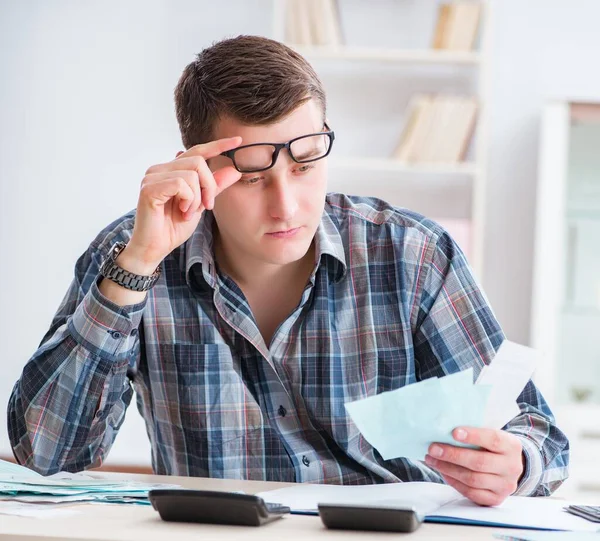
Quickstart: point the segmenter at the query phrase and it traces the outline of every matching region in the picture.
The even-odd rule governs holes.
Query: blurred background
[[[600,277],[600,71],[595,67],[600,49],[600,2],[593,0],[501,0],[450,2],[431,0],[198,0],[145,0],[82,2],[71,0],[0,0],[0,363],[0,403],[4,409],[14,382],[46,331],[72,277],[74,262],[106,224],[135,207],[140,182],[150,165],[171,160],[182,147],[174,113],[173,91],[182,70],[201,49],[222,38],[254,33],[285,41],[299,50],[316,67],[328,93],[328,117],[337,139],[330,161],[331,190],[378,197],[425,214],[446,226],[465,251],[509,339],[541,349],[545,358],[534,376],[572,442],[572,475],[562,492],[593,493],[600,490]],[[150,452],[143,423],[133,404],[105,466],[138,471],[150,466]],[[12,457],[4,414],[0,418],[0,458]]]

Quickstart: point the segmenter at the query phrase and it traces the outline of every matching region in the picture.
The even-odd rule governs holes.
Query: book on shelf
[[[478,33],[482,10],[482,6],[480,2],[472,1],[455,1],[457,2],[441,3],[438,9],[438,16],[432,43],[433,48],[439,50],[462,51],[471,51],[474,47]]]
[[[398,160],[409,163],[438,163],[453,164],[463,161],[469,146],[475,126],[478,107],[476,98],[469,96],[435,95],[414,95],[407,108],[406,118],[400,139],[392,157]]]
[[[295,45],[338,46],[342,45],[341,28],[337,0],[286,0],[286,42]]]

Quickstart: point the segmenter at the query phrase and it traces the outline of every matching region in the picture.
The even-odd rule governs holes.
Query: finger
[[[506,498],[506,497],[485,489],[478,489],[470,487],[451,477],[443,474],[444,481],[464,496],[477,504],[484,506],[496,506],[501,504]]]
[[[458,441],[474,445],[488,450],[495,453],[504,454],[514,451],[521,446],[517,437],[505,431],[495,429],[468,427],[457,427],[452,434],[454,438]]]
[[[190,157],[174,160],[165,164],[157,164],[150,167],[146,172],[146,178],[155,179],[159,180],[165,178],[171,177],[174,171],[187,170],[194,171],[199,175],[201,170],[205,170],[203,164],[207,163],[202,157],[196,156]],[[211,172],[216,184],[216,190],[213,198],[240,179],[242,174],[231,166],[226,166]]]
[[[446,444],[434,443],[429,448],[428,455],[440,460],[462,466],[474,471],[500,474],[507,462],[504,455],[495,454],[485,450],[476,450],[458,447]]]
[[[140,193],[140,200],[147,201],[150,205],[154,207],[165,204],[172,199],[176,197],[178,200],[178,207],[182,213],[187,210],[194,199],[194,192],[185,180],[179,177],[161,180],[153,183],[149,183],[143,186]]]
[[[217,184],[212,172],[205,161],[201,159],[197,170],[201,194],[201,202],[209,210],[214,207],[214,200],[217,194]]]
[[[192,156],[200,156],[207,159],[217,156],[223,152],[235,148],[241,144],[242,139],[239,135],[234,137],[226,138],[208,142],[203,144],[196,145],[181,154],[176,160],[178,160]]]
[[[206,160],[201,156],[189,156],[184,158],[177,158],[169,162],[160,164],[153,165],[146,171],[146,175],[164,173],[179,170],[185,170],[196,171],[200,163]]]
[[[188,220],[192,218],[194,214],[202,204],[201,197],[201,190],[199,180],[199,173],[195,170],[186,170],[182,171],[172,171],[167,174],[182,176],[194,192],[194,199],[188,208],[185,212],[184,219]]]
[[[198,208],[201,204],[201,193],[197,171],[189,170],[177,170],[161,173],[147,174],[143,181],[143,185],[150,184],[155,184],[166,180],[170,180],[176,178],[182,178],[187,183],[194,193],[194,198],[187,212],[192,215]]]
[[[226,166],[217,170],[213,172],[213,177],[215,180],[217,187],[217,195],[219,194],[229,187],[237,182],[242,177],[242,173],[238,172],[234,167],[230,166]]]
[[[509,495],[515,492],[517,488],[516,481],[511,481],[505,477],[495,474],[476,472],[454,464],[437,460],[427,454],[425,460],[426,464],[439,472],[456,480],[471,488],[486,489],[502,495]]]

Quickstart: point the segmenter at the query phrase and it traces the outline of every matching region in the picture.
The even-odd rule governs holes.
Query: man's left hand
[[[477,450],[439,443],[432,444],[429,448],[429,453],[425,458],[426,464],[439,472],[447,483],[463,495],[479,505],[492,506],[501,504],[507,497],[515,492],[524,468],[522,445],[517,437],[505,431],[484,428],[458,427],[451,433],[457,441],[481,447]]]

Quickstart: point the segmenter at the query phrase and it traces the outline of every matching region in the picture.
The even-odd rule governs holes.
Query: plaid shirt
[[[139,409],[145,420],[152,447],[152,463],[156,474],[344,484],[360,484],[405,481],[444,481],[423,463],[400,458],[385,461],[362,436],[346,414],[344,403],[398,388],[434,376],[443,376],[473,366],[475,376],[488,364],[505,338],[460,249],[440,226],[418,214],[393,207],[377,199],[329,194],[315,240],[316,264],[299,303],[266,346],[240,287],[216,268],[212,247],[213,215],[206,211],[192,237],[163,260],[163,275],[142,304],[120,307],[103,297],[98,288],[99,265],[116,241],[128,242],[134,225],[134,211],[104,229],[76,263],[75,277],[45,337],[15,385],[8,407],[9,436],[18,461],[47,475],[60,470],[76,471],[100,465],[110,448],[135,390]],[[527,464],[517,494],[548,495],[567,477],[568,443],[535,385],[530,381],[518,399],[521,413],[504,428],[521,439]]]

